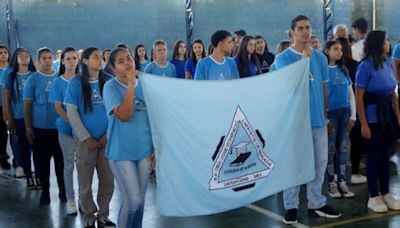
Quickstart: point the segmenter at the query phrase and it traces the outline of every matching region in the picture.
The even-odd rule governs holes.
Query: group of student
[[[139,71],[161,76],[199,80],[228,80],[254,76],[284,67],[305,57],[310,57],[310,108],[316,178],[307,184],[308,209],[321,217],[339,218],[341,213],[327,205],[322,189],[325,175],[329,181],[328,194],[334,198],[354,196],[345,182],[348,149],[351,144],[352,170],[351,183],[358,184],[368,182],[369,199],[367,205],[374,212],[385,212],[389,209],[400,210],[400,204],[389,192],[389,160],[391,143],[397,136],[395,126],[400,125],[400,115],[396,90],[396,78],[400,73],[400,45],[396,45],[392,61],[387,54],[390,48],[385,31],[375,30],[367,33],[367,21],[361,19],[354,22],[352,26],[357,42],[351,46],[346,26],[340,25],[335,28],[333,39],[324,45],[322,52],[311,46],[311,25],[307,16],[300,15],[292,20],[288,41],[281,42],[276,57],[268,51],[266,40],[260,36],[248,36],[244,30],[236,31],[234,39],[229,31],[218,30],[211,37],[211,43],[207,52],[201,40],[193,40],[187,59],[186,42],[176,41],[171,61],[167,59],[167,44],[161,40],[154,41],[149,62],[144,45],[138,45],[133,52],[125,45],[119,45],[113,50],[103,50],[92,46],[79,52],[69,46],[60,52],[59,69],[53,69],[53,52],[48,47],[37,50],[37,62],[36,67],[29,51],[18,47],[10,58],[8,48],[0,45],[0,72],[2,89],[2,120],[0,126],[1,145],[0,164],[3,168],[9,168],[5,147],[7,139],[7,129],[11,134],[11,141],[14,157],[14,166],[22,169],[27,181],[27,189],[41,189],[40,204],[50,204],[50,158],[54,159],[60,200],[67,203],[67,214],[77,214],[73,181],[75,156],[79,183],[79,206],[84,215],[85,227],[104,227],[114,227],[114,223],[108,219],[110,202],[114,191],[114,177],[119,187],[122,199],[118,222],[118,227],[141,227],[144,209],[144,202],[147,185],[155,160],[146,107]],[[287,224],[296,223],[300,186],[283,190],[283,201],[286,212],[283,222]],[[91,186],[95,168],[99,179],[97,206],[93,199]],[[367,152],[367,177],[360,174],[359,166],[363,149]],[[354,58],[351,53],[358,53],[361,44],[361,59]],[[33,154],[34,176],[31,165],[31,150]],[[350,144],[349,133],[352,139]]]

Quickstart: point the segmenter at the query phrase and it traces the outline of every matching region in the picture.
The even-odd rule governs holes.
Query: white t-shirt
[[[364,55],[364,39],[360,39],[360,40],[353,44],[351,50],[352,48],[352,57],[355,61],[360,62]]]

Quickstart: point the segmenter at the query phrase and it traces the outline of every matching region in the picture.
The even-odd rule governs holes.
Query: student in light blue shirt
[[[255,41],[254,37],[246,35],[242,38],[239,49],[238,54],[234,59],[238,68],[239,74],[241,78],[254,76],[262,73],[260,64],[255,51]]]
[[[0,145],[0,166],[2,169],[7,170],[11,169],[11,165],[8,161],[9,156],[7,153],[7,142],[8,136],[6,123],[2,120],[4,120],[7,118],[3,118],[2,106],[2,93],[0,90]],[[8,49],[6,46],[0,45],[0,88],[4,87],[3,86],[3,81],[4,81],[3,77],[6,77],[6,75],[2,73],[7,69],[8,69],[10,58],[10,54]]]
[[[176,78],[176,71],[175,66],[171,63],[167,61],[167,45],[165,41],[161,40],[158,40],[154,42],[153,47],[154,61],[148,64],[143,72],[147,73],[166,77],[171,77]]]
[[[214,47],[213,53],[207,57],[201,60],[197,63],[196,72],[194,76],[194,80],[224,80],[239,79],[239,73],[237,69],[235,61],[231,58],[225,56],[230,56],[232,52],[233,45],[232,36],[228,31],[222,30],[217,30],[211,37],[211,42]]]
[[[326,198],[322,193],[322,187],[324,180],[328,156],[328,140],[326,122],[326,105],[324,101],[326,98],[326,85],[328,78],[328,66],[326,57],[319,51],[309,47],[309,43],[311,34],[311,26],[308,18],[303,15],[299,15],[292,20],[291,27],[291,33],[293,37],[293,42],[292,46],[276,56],[274,64],[276,71],[305,57],[311,57],[310,65],[309,88],[311,123],[314,147],[314,157],[316,177],[311,182],[307,183],[307,188],[308,208],[318,216],[332,218],[339,218],[341,214],[326,204]],[[297,210],[299,202],[299,197],[300,185],[283,191],[283,199],[286,212],[283,222],[287,224],[297,223]]]
[[[13,145],[13,151],[16,161],[21,162],[26,177],[27,183],[26,189],[31,190],[40,187],[39,175],[36,175],[36,186],[33,178],[31,165],[32,161],[31,156],[31,146],[28,142],[26,135],[23,106],[24,105],[23,96],[23,90],[26,82],[29,78],[36,70],[30,54],[28,50],[21,48],[16,50],[15,56],[17,56],[12,64],[11,72],[7,75],[3,86],[4,102],[4,112],[7,117],[8,129],[11,134],[11,141]],[[39,170],[38,165],[37,153],[34,153],[34,162],[35,170]]]
[[[186,43],[182,40],[178,40],[175,44],[171,60],[169,61],[175,66],[176,72],[176,77],[184,79],[185,77],[185,72],[186,52]]]
[[[147,52],[144,45],[142,44],[140,44],[135,47],[135,55],[134,57],[136,69],[140,71],[140,72],[144,72],[145,69],[150,62],[148,59]]]
[[[354,197],[354,193],[350,191],[346,183],[345,178],[348,154],[349,137],[349,133],[355,125],[356,117],[355,102],[354,93],[352,88],[352,84],[349,72],[345,66],[342,59],[342,45],[337,41],[328,41],[324,46],[324,53],[327,57],[329,65],[328,98],[328,117],[330,121],[328,124],[328,161],[326,173],[328,178],[328,193],[333,198],[350,197]],[[334,180],[335,173],[337,176],[337,180]]]
[[[50,185],[50,161],[53,156],[55,163],[54,167],[56,173],[59,190],[59,197],[61,202],[65,202],[65,188],[63,174],[63,158],[60,146],[58,140],[58,132],[55,124],[57,116],[53,104],[49,103],[48,99],[52,86],[52,80],[57,77],[56,73],[53,69],[53,56],[51,50],[45,47],[38,50],[39,71],[32,74],[26,82],[23,90],[24,108],[24,118],[28,142],[34,146],[34,153],[38,153],[39,165],[39,177],[41,184],[42,191],[40,199],[40,204],[50,204],[50,197],[49,193]]]
[[[98,226],[115,226],[115,224],[108,219],[109,213],[109,204],[111,200],[114,189],[113,180],[113,176],[106,158],[104,150],[106,146],[107,114],[103,102],[102,93],[104,85],[111,77],[102,72],[102,54],[101,50],[95,47],[89,47],[83,51],[80,63],[81,67],[81,71],[79,75],[71,79],[66,92],[64,102],[67,107],[67,116],[77,140],[77,167],[78,173],[80,205],[83,209],[85,226],[89,227],[94,226],[96,219]],[[92,181],[95,168],[97,172],[99,181],[99,188],[97,196],[97,201],[98,209],[94,202],[92,194]]]
[[[59,77],[54,79],[48,102],[54,103],[55,110],[59,116],[56,121],[56,125],[58,130],[58,138],[62,150],[64,161],[64,177],[66,188],[67,208],[67,214],[77,214],[73,180],[73,175],[75,163],[75,154],[76,144],[72,134],[72,130],[67,116],[65,104],[63,104],[65,93],[70,81],[78,72],[78,53],[71,47],[67,47],[61,52],[60,63],[60,69],[58,73]]]
[[[144,209],[144,203],[146,190],[151,168],[151,162],[150,155],[153,149],[147,110],[140,80],[136,78],[137,73],[133,59],[128,51],[119,48],[112,51],[110,59],[110,62],[116,74],[115,78],[107,82],[103,91],[105,107],[107,111],[108,119],[108,125],[107,134],[108,142],[106,150],[106,155],[109,160],[110,167],[119,186],[122,198],[122,202],[118,220],[118,227],[141,227]]]
[[[197,63],[202,59],[206,57],[206,54],[204,46],[202,40],[198,39],[197,39],[193,41],[189,55],[190,58],[185,62],[185,79],[193,79],[195,74]]]

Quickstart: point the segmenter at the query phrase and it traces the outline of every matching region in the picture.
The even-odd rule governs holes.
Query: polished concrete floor
[[[24,179],[16,179],[11,176],[13,171],[5,171],[0,169],[0,228],[51,227],[82,227],[82,218],[79,214],[74,216],[66,214],[65,204],[59,202],[54,172],[51,178],[51,204],[47,206],[39,205],[40,190],[25,190],[26,184]],[[278,194],[244,207],[227,212],[209,216],[179,218],[165,217],[159,215],[156,210],[156,186],[155,179],[151,179],[147,194],[143,227],[148,228],[242,228],[275,227],[285,227],[281,220],[284,213],[282,205],[282,194]],[[305,189],[302,189],[301,196],[302,205],[299,209],[299,223],[297,227],[394,227],[400,227],[400,212],[392,211],[388,213],[378,214],[369,211],[366,204],[368,198],[367,185],[350,185],[356,196],[350,199],[328,199],[330,205],[341,210],[343,216],[339,219],[325,219],[308,214],[305,202]],[[396,198],[400,200],[400,163],[397,158],[395,162],[391,164],[392,171],[390,187]],[[110,219],[116,222],[120,199],[118,192],[117,185],[110,207]],[[97,192],[97,181],[93,183],[94,192]]]

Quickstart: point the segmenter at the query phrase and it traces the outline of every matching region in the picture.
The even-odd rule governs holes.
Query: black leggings
[[[55,170],[56,175],[59,189],[63,191],[65,190],[63,171],[64,168],[62,151],[61,150],[58,139],[58,131],[55,129],[46,129],[34,128],[35,139],[34,146],[34,153],[38,153],[39,167],[34,167],[37,169],[42,186],[43,191],[49,191],[50,183],[50,163],[51,157],[53,157]]]

